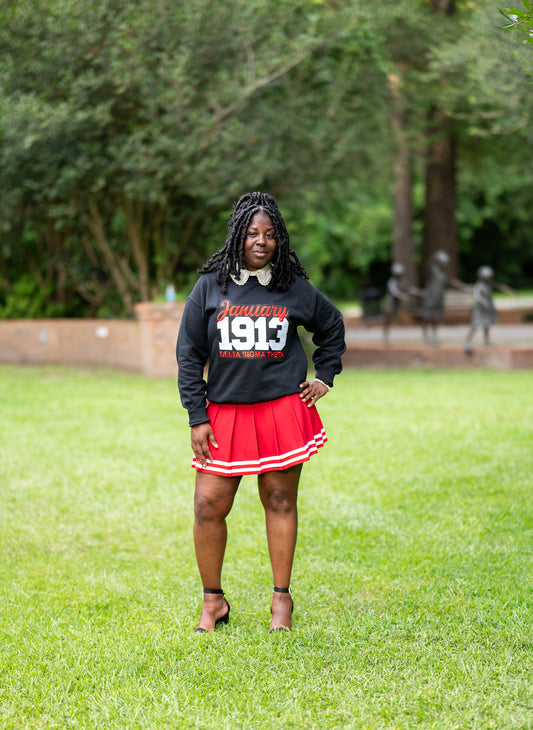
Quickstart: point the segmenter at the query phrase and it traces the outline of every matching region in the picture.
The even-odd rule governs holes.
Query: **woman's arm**
[[[189,426],[197,425],[208,421],[206,410],[206,391],[207,385],[204,375],[204,369],[208,359],[209,352],[207,334],[207,320],[200,306],[189,298],[185,306],[177,339],[176,352],[178,367],[178,387],[182,404],[189,412]]]
[[[344,320],[341,313],[330,300],[314,288],[315,294],[315,299],[311,319],[303,325],[313,334],[312,340],[316,347],[312,357],[316,372],[316,379],[323,382],[325,386],[332,387],[335,375],[342,371],[342,356],[346,349]]]

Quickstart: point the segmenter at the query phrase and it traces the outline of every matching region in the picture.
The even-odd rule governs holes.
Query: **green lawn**
[[[253,478],[245,478],[232,513],[223,584],[232,607],[229,624],[204,637],[193,634],[202,598],[191,537],[193,483],[185,412],[179,407],[175,382],[114,372],[0,366],[0,593],[0,728],[16,730],[46,728],[162,728],[267,728],[508,729],[533,727],[533,509],[533,372],[445,371],[345,372],[319,406],[330,440],[303,470],[300,504],[300,532],[293,582],[295,631],[268,636],[271,579],[261,510]]]

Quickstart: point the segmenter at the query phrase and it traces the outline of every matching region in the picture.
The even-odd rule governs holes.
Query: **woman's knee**
[[[299,479],[301,471],[301,464],[282,472],[269,472],[263,475],[259,479],[259,490],[262,503],[265,509],[280,514],[286,514],[297,511],[297,496]]]
[[[197,524],[215,521],[223,521],[231,509],[225,506],[220,504],[220,501],[212,499],[203,495],[196,495],[194,502],[194,510],[195,520]]]
[[[197,523],[224,520],[231,510],[238,485],[238,481],[234,481],[230,482],[225,480],[223,482],[217,483],[213,480],[202,478],[197,479],[194,501],[194,507],[195,519]]]
[[[290,490],[283,487],[274,487],[262,494],[262,503],[266,510],[279,514],[289,514],[296,511],[296,500],[294,490]]]

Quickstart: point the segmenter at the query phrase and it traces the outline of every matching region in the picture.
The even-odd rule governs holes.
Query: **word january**
[[[246,316],[251,317],[277,317],[281,323],[288,316],[289,312],[288,308],[274,305],[231,305],[231,301],[226,299],[220,303],[220,310],[217,315],[217,320],[221,321],[228,317],[242,317]]]

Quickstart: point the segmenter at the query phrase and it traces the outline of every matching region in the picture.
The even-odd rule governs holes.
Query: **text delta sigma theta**
[[[220,305],[220,309],[217,315],[217,327],[220,335],[219,348],[220,357],[245,358],[283,358],[288,329],[288,308],[274,305],[231,305],[230,300],[223,300]]]

